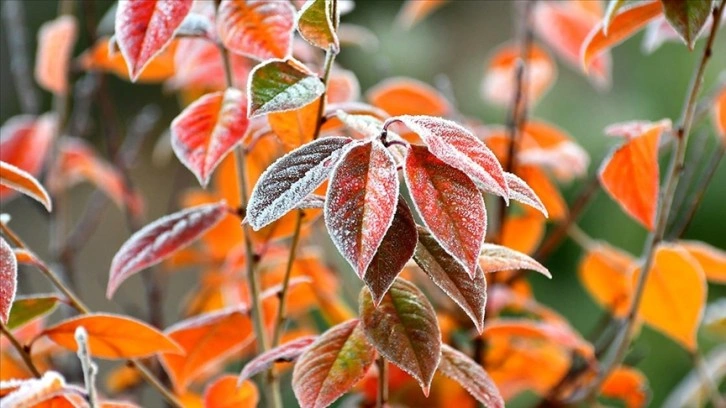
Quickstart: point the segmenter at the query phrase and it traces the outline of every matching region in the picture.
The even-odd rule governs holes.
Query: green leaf
[[[398,278],[383,298],[379,306],[375,306],[371,292],[365,287],[361,292],[359,298],[359,311],[362,327],[368,339],[384,357],[408,373],[418,381],[424,393],[428,396],[429,388],[441,356],[441,335],[434,309],[424,294],[411,283],[402,279]]]
[[[15,329],[29,322],[52,312],[56,307],[60,299],[54,295],[35,295],[37,296],[20,297],[16,298],[12,305],[7,325],[9,329]]]
[[[364,376],[374,361],[376,356],[375,349],[368,343],[357,319],[353,319],[335,326],[324,333],[301,355],[294,367],[292,379],[292,386],[296,397],[301,406],[310,408],[327,407],[349,390]]]
[[[487,283],[481,267],[476,267],[476,275],[472,278],[461,264],[442,247],[429,232],[419,230],[419,241],[414,256],[414,260],[418,265],[440,289],[444,291],[470,317],[479,333],[483,330],[484,319],[487,296]]]
[[[337,9],[335,11],[335,2],[338,0],[309,0],[301,10],[298,18],[297,27],[301,35],[306,41],[315,46],[327,50],[331,45],[336,53],[339,49],[339,41],[335,29],[338,23]]]
[[[710,14],[712,9],[712,0],[661,0],[664,7],[664,12],[666,19],[684,41],[689,48],[692,49]]]
[[[299,62],[293,59],[284,60],[270,60],[255,67],[250,74],[250,78],[248,86],[248,114],[250,118],[273,112],[283,112],[300,108],[316,100],[324,92],[325,87],[320,79]]]
[[[439,369],[443,374],[459,383],[462,386],[474,397],[486,407],[491,408],[504,408],[505,404],[503,399],[493,380],[479,364],[461,352],[443,343],[442,348],[442,354]]]

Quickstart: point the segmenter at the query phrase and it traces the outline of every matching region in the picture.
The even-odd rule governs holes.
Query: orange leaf
[[[237,0],[223,0],[217,10],[217,26],[220,38],[225,47],[235,53],[261,60],[265,60],[273,58],[284,58],[290,54],[293,32],[295,25],[295,9],[287,2],[260,0],[255,1]]]
[[[627,408],[641,408],[647,405],[649,398],[647,383],[647,378],[638,370],[634,368],[625,366],[620,366],[610,374],[603,384],[600,393],[604,396],[611,398],[615,398],[624,401]]]
[[[545,229],[545,218],[534,209],[527,209],[523,215],[507,217],[501,230],[501,241],[502,245],[520,252],[527,254],[532,254],[536,249],[544,235]]]
[[[500,318],[489,321],[485,326],[482,336],[488,339],[496,337],[507,337],[526,338],[546,340],[577,352],[587,358],[594,358],[594,347],[580,336],[580,335],[567,325],[559,323],[539,322],[523,319]]]
[[[77,21],[73,15],[63,15],[52,21],[43,24],[38,33],[38,45],[35,64],[35,79],[43,88],[55,94],[66,94],[68,86],[68,74],[69,64],[77,34]]]
[[[651,231],[654,227],[659,186],[658,148],[661,134],[667,125],[663,121],[645,126],[640,134],[634,135],[622,145],[615,149],[604,162],[599,171],[599,179],[604,189],[623,209],[627,213]]]
[[[45,189],[32,175],[17,167],[7,163],[0,161],[0,184],[9,187],[30,197],[41,203],[50,212],[52,209],[52,204],[50,196]]]
[[[630,306],[630,300],[632,292],[632,280],[631,276],[636,265],[633,257],[625,252],[603,243],[592,248],[581,261],[578,270],[578,275],[581,282],[590,295],[603,307],[611,312],[615,317],[624,317],[627,313]]]
[[[420,81],[408,78],[399,77],[387,79],[370,89],[366,96],[371,104],[385,111],[392,116],[397,116],[406,114],[413,115],[446,116],[452,109],[450,103],[434,88]]]
[[[407,30],[411,28],[431,13],[445,4],[448,0],[407,0],[403,5],[396,18],[396,24]]]
[[[67,319],[45,330],[40,334],[46,336],[59,345],[72,351],[77,351],[77,345],[74,334],[77,327],[83,326],[88,334],[88,343],[91,355],[100,358],[113,359],[147,357],[157,353],[182,353],[183,351],[178,344],[164,334],[143,322],[127,317],[118,315],[95,313]]]
[[[270,113],[267,118],[272,130],[288,149],[296,148],[308,142],[312,141],[316,130],[318,119],[318,112],[320,108],[321,98],[300,108],[289,111]]]
[[[676,245],[662,244],[655,251],[653,263],[645,285],[638,313],[645,323],[676,341],[690,351],[695,351],[697,346],[696,335],[704,309],[706,301],[707,284],[704,273],[697,260],[684,249]],[[640,268],[633,276],[633,280],[638,279]]]
[[[726,145],[726,86],[724,86],[718,95],[715,101],[713,111],[715,126],[717,130],[721,137],[722,144]]]
[[[534,166],[519,166],[516,173],[527,183],[542,202],[547,211],[550,219],[557,221],[566,218],[568,211],[567,205],[556,186],[552,183],[545,173],[540,169]]]
[[[680,246],[687,250],[698,262],[702,268],[708,281],[715,283],[726,284],[726,251],[714,247],[702,242],[696,241],[679,241]]]
[[[259,400],[259,393],[255,384],[248,380],[239,385],[237,383],[237,377],[233,375],[224,375],[216,380],[206,388],[204,395],[204,408],[256,408]]]
[[[130,80],[129,72],[124,58],[120,52],[111,52],[111,44],[108,37],[98,38],[96,43],[79,57],[79,62],[81,67],[86,70],[99,70],[112,73],[121,78],[126,80]],[[150,82],[154,83],[163,81],[171,77],[174,73],[175,68],[174,61],[175,50],[179,41],[174,41],[159,54],[152,59],[138,75],[134,81],[142,83]]]
[[[630,37],[662,13],[663,9],[661,1],[651,1],[644,3],[638,3],[633,6],[621,9],[618,14],[613,17],[608,28],[607,35],[603,29],[603,22],[598,23],[590,32],[582,45],[580,56],[583,68],[587,72],[591,62],[597,55]]]

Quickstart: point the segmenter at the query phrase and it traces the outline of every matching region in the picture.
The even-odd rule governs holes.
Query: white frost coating
[[[7,243],[4,238],[0,237],[0,319],[5,325],[9,317],[11,307],[16,295],[17,283],[17,260],[12,249]]]
[[[307,70],[305,66],[293,59],[284,60],[282,59],[271,59],[253,68],[249,75],[250,80],[247,81],[248,114],[250,119],[269,113],[278,112],[284,112],[297,109],[307,105],[313,101],[325,92],[325,86],[317,76]],[[254,107],[257,99],[254,89],[256,79],[260,70],[267,68],[271,65],[283,63],[296,69],[299,79],[297,82],[289,84],[281,84],[286,85],[285,89],[280,92],[269,100],[263,102],[259,107]]]
[[[451,347],[446,344],[442,344],[442,354],[439,369],[444,375],[454,380],[464,387],[467,391],[487,408],[505,408],[504,400],[493,380],[479,364],[463,353]]]
[[[113,258],[106,295],[110,299],[120,284],[131,275],[143,269],[158,263],[178,250],[184,248],[223,219],[227,213],[228,205],[222,200],[221,202],[193,207],[158,219],[135,233],[126,241]]]
[[[295,361],[301,354],[305,352],[308,348],[319,336],[303,336],[274,348],[266,352],[259,355],[247,363],[242,370],[238,378],[238,386],[243,382],[257,374],[270,368],[274,363],[279,361],[290,362]]]
[[[264,171],[258,180],[251,194],[247,210],[246,218],[254,230],[258,230],[280,218],[300,203],[326,180],[328,176],[352,140],[345,137],[327,137],[316,140],[290,152],[276,161]]]
[[[436,117],[403,115],[391,118],[386,123],[400,121],[412,131],[418,134],[426,144],[430,152],[444,162],[464,172],[474,181],[482,186],[484,190],[501,196],[508,203],[509,196],[503,170],[497,158],[486,145],[469,131],[455,122]]]
[[[507,247],[488,243],[484,243],[479,259],[479,265],[484,273],[488,273],[507,270],[524,269],[534,270],[551,279],[552,276],[548,269],[532,258],[525,254]]]
[[[548,217],[548,213],[544,205],[537,195],[526,182],[514,174],[506,172],[505,176],[509,189],[509,198],[528,205],[538,210],[546,217]]]

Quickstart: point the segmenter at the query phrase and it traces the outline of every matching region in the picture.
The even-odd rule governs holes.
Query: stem
[[[297,249],[299,243],[302,221],[304,214],[302,210],[298,210],[296,220],[291,246],[283,279],[281,292],[279,294],[279,301],[277,313],[277,319],[271,344],[271,348],[276,347],[279,343],[283,332],[283,328],[286,320],[287,293],[292,270],[296,255]]]
[[[719,6],[713,10],[713,24],[700,61],[694,74],[683,109],[681,123],[675,135],[675,149],[671,156],[668,172],[664,184],[663,192],[658,204],[655,230],[648,235],[643,255],[644,263],[634,291],[634,297],[625,323],[624,334],[617,344],[612,360],[599,375],[585,394],[584,401],[592,399],[599,391],[603,383],[613,370],[620,365],[623,360],[634,333],[636,317],[643,295],[645,285],[653,263],[655,250],[664,237],[665,227],[672,204],[677,185],[681,176],[685,160],[688,140],[694,117],[697,97],[701,88],[706,66],[712,54],[712,46],[718,30],[726,1],[721,0]]]
[[[702,384],[707,389],[712,404],[714,408],[726,408],[726,400],[719,392],[718,388],[710,374],[701,354],[696,350],[691,356],[695,370],[699,376]]]
[[[386,406],[388,401],[388,366],[387,361],[383,356],[379,356],[376,363],[378,368],[378,383],[377,392],[376,407],[379,408]]]
[[[595,240],[593,239],[585,232],[575,224],[572,224],[568,230],[568,236],[575,242],[584,250],[589,251],[594,248],[597,244]]]
[[[32,360],[31,356],[29,352],[19,341],[11,332],[4,322],[0,321],[0,333],[6,336],[15,349],[16,349],[28,368],[30,370],[34,377],[38,378],[42,377],[39,371],[34,364]]]
[[[319,137],[322,126],[324,123],[324,114],[326,102],[327,90],[327,85],[336,55],[336,52],[331,44],[328,48],[326,52],[323,70],[323,75],[321,79],[325,87],[325,91],[321,94],[319,106],[317,114],[318,119],[313,139],[314,141]],[[336,4],[337,0],[333,3]]]
[[[98,371],[98,367],[93,362],[90,355],[90,351],[88,343],[88,335],[85,329],[81,326],[75,330],[75,339],[78,346],[77,354],[81,364],[87,393],[86,398],[89,404],[90,408],[98,408],[98,402],[95,382]]]
[[[32,70],[29,63],[29,57],[27,44],[24,2],[20,1],[2,1],[2,17],[5,34],[8,43],[10,62],[10,66],[17,97],[20,103],[22,112],[30,114],[38,114],[40,107],[40,102],[30,74]]]

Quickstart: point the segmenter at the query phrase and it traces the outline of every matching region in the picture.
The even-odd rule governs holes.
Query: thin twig
[[[11,332],[9,328],[0,319],[0,332],[7,337],[11,344],[17,351],[34,377],[38,378],[42,377],[39,371],[32,361],[32,358],[29,352],[19,341]]]
[[[96,387],[96,377],[98,373],[98,366],[92,361],[88,341],[88,334],[83,326],[79,326],[76,330],[74,335],[77,345],[77,355],[81,363],[86,391],[86,398],[90,408],[98,408],[98,401]]]
[[[637,314],[643,295],[645,286],[652,266],[656,248],[664,238],[665,228],[672,204],[674,195],[683,169],[689,136],[693,122],[697,98],[701,88],[706,66],[712,55],[712,48],[724,9],[726,5],[726,0],[721,0],[720,5],[713,10],[713,23],[701,58],[694,73],[684,105],[680,125],[677,129],[674,150],[671,156],[669,167],[665,181],[662,196],[658,202],[658,206],[655,229],[648,236],[643,255],[644,262],[634,292],[633,300],[630,307],[623,332],[615,346],[615,351],[611,360],[587,389],[577,395],[574,399],[578,401],[588,401],[594,399],[605,380],[622,362],[634,333]]]
[[[389,387],[388,384],[388,367],[387,360],[383,356],[379,356],[376,362],[378,369],[378,381],[377,392],[376,407],[381,408],[386,406],[388,402]]]
[[[698,375],[705,389],[708,391],[709,397],[714,408],[726,408],[726,400],[720,393],[718,387],[710,374],[700,353],[696,349],[691,355],[695,371]]]

